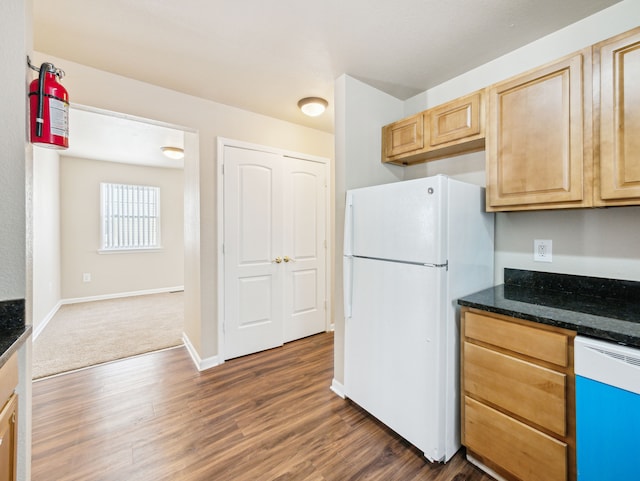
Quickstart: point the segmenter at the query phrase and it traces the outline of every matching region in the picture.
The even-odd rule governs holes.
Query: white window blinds
[[[153,249],[160,248],[160,187],[106,183],[101,183],[101,237],[102,241],[101,250],[107,251],[120,250]]]

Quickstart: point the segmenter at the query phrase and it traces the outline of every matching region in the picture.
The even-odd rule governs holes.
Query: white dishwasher
[[[579,336],[575,338],[574,363],[576,378],[576,440],[578,481],[607,481],[640,480],[640,350],[604,341]]]

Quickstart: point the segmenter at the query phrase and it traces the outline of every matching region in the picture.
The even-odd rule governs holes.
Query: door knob
[[[287,257],[289,256],[284,256],[284,262],[286,263],[290,262],[294,262],[294,259]]]
[[[278,263],[278,264],[282,262],[282,258],[280,257],[276,257],[272,262]]]

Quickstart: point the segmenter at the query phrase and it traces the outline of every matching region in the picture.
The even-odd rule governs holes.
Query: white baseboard
[[[340,383],[334,378],[330,387],[331,390],[336,394],[343,399],[347,398],[346,397],[344,386]]]
[[[220,363],[217,356],[210,357],[205,359],[201,359],[197,351],[185,333],[183,333],[182,339],[187,350],[198,371],[203,371],[219,365]]]
[[[58,301],[58,302],[50,312],[43,318],[35,329],[34,328],[32,338],[34,342],[37,338],[44,330],[50,321],[55,315],[62,305],[62,301]]]
[[[176,287],[171,287],[134,291],[94,296],[78,298],[71,298],[63,299],[59,302],[63,305],[78,303],[112,299],[145,295],[155,294],[179,291],[183,291],[185,286],[174,286]]]

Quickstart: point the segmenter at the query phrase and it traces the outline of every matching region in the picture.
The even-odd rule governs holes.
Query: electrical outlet
[[[91,274],[89,273],[83,273],[83,282],[91,282]]]
[[[540,240],[536,239],[534,242],[534,261],[541,262],[552,262],[552,240]]]

